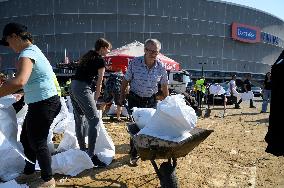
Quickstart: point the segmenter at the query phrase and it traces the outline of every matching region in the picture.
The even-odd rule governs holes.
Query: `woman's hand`
[[[13,94],[13,95],[16,99],[16,101],[19,101],[23,96],[23,94]]]

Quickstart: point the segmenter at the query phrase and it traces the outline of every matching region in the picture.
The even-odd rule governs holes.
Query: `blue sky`
[[[222,1],[231,2],[237,4],[243,5],[261,10],[269,13],[275,16],[276,16],[284,21],[284,9],[283,11],[284,5],[284,0],[224,0]]]

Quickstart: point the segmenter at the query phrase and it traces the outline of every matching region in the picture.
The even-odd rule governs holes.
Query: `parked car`
[[[262,91],[261,87],[258,87],[255,86],[251,87],[251,89],[252,93],[253,91],[254,97],[262,97]]]

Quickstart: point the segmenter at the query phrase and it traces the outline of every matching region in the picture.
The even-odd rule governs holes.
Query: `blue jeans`
[[[76,135],[80,149],[84,151],[86,150],[85,135],[86,137],[87,129],[88,131],[88,154],[91,158],[94,154],[95,147],[97,135],[97,128],[99,121],[99,116],[98,112],[94,98],[94,93],[90,85],[84,82],[76,80],[73,80],[71,84],[71,91],[70,96],[73,107],[75,123],[75,127]],[[84,121],[86,118],[88,125],[88,127],[85,126]]]
[[[267,110],[268,101],[270,104],[271,96],[271,90],[265,90],[264,88],[263,93],[263,97],[262,110],[260,111],[264,112],[268,111]]]

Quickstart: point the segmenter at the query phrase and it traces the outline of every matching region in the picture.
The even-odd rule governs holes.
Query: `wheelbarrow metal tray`
[[[212,130],[208,130],[200,128],[194,128],[190,133],[192,136],[180,142],[176,142],[165,140],[159,138],[141,134],[142,135],[134,135],[134,143],[137,150],[142,160],[143,160],[166,159],[183,157],[185,156],[202,142],[214,131]]]

